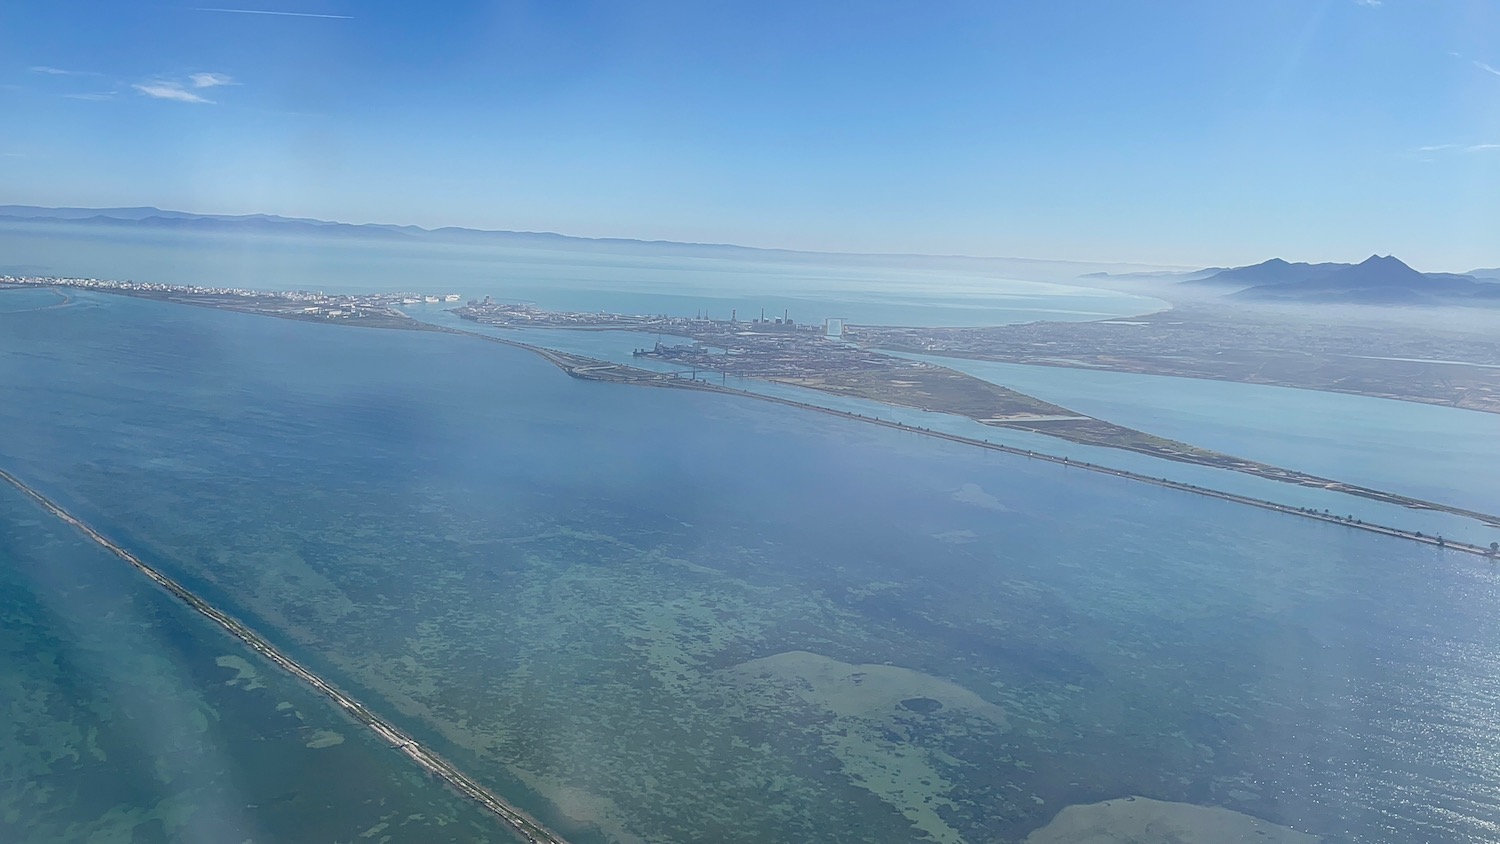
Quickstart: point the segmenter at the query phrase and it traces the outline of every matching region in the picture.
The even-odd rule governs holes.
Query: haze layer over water
[[[716,318],[789,315],[801,323],[841,317],[852,323],[903,325],[986,325],[1043,320],[1089,320],[1156,311],[1166,304],[1148,297],[1057,284],[1104,265],[1008,260],[957,262],[942,259],[825,255],[644,244],[591,247],[569,243],[531,245],[225,235],[104,227],[84,230],[41,223],[0,223],[0,274],[67,275],[259,289],[303,289],[342,292],[407,291],[532,302],[552,310],[689,315],[706,312]]]
[[[313,325],[86,294],[69,307],[0,315],[0,463],[258,630],[579,841],[1013,840],[1068,806],[1132,794],[1223,806],[1340,840],[1493,840],[1497,765],[1484,742],[1500,728],[1500,582],[1487,562],[1347,529],[733,397],[574,381],[536,357],[465,338]],[[63,753],[77,737],[50,738]]]

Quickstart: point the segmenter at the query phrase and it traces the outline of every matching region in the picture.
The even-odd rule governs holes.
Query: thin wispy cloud
[[[263,15],[323,19],[352,20],[352,16],[344,15],[313,13],[290,11],[228,8],[207,8],[202,7],[193,9],[195,11],[217,13]]]
[[[200,92],[208,89],[241,84],[227,74],[212,72],[195,72],[183,78],[165,78],[161,77],[132,85],[133,90],[147,97],[193,104],[215,104],[215,101],[205,96]]]
[[[1475,68],[1491,75],[1500,76],[1500,69],[1484,61],[1477,59],[1472,59],[1465,55],[1459,52],[1450,50],[1448,53],[1451,57],[1464,61]]]
[[[107,92],[88,92],[63,94],[64,98],[87,101],[105,101],[114,99],[118,92],[113,91]]]
[[[180,83],[173,81],[154,81],[152,82],[135,84],[131,87],[141,94],[156,99],[161,99],[196,104],[214,104],[213,100],[208,99],[186,88]]]
[[[189,82],[193,88],[209,88],[237,84],[229,75],[217,73],[194,73],[189,76]]]
[[[30,72],[39,74],[57,76],[71,76],[75,77],[84,76],[97,76],[97,73],[90,71],[83,71],[64,69],[52,66],[39,65],[28,68]]]
[[[1470,154],[1500,150],[1500,143],[1483,143],[1471,144],[1447,143],[1417,147],[1416,152],[1421,154],[1444,153]]]
[[[1382,0],[1353,0],[1356,5],[1367,7],[1378,7],[1382,5]]]

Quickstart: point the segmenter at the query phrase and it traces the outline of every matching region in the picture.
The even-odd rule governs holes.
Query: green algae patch
[[[327,730],[317,730],[305,744],[306,747],[314,749],[324,748],[342,744],[345,740],[344,736],[338,733]]]
[[[743,663],[729,670],[739,677],[788,686],[809,703],[821,705],[840,716],[880,720],[886,720],[903,708],[903,701],[924,699],[937,702],[943,708],[965,712],[986,720],[1003,729],[1010,727],[1003,708],[988,702],[972,691],[956,684],[912,669],[880,664],[851,664],[807,651],[791,651]]]
[[[238,686],[248,691],[263,688],[264,686],[257,669],[242,657],[233,655],[225,655],[216,658],[216,665],[236,672],[236,676],[224,683],[230,686]]]
[[[1154,800],[1140,796],[1092,804],[1071,806],[1062,810],[1051,823],[1027,836],[1025,844],[1190,844],[1316,844],[1318,837],[1224,808]]]
[[[1010,729],[1005,711],[958,684],[911,669],[883,664],[852,664],[811,652],[791,651],[742,663],[726,671],[730,686],[749,700],[749,709],[787,710],[789,702],[828,721],[817,734],[822,745],[838,759],[851,784],[871,792],[901,814],[926,840],[958,844],[965,838],[948,820],[961,810],[953,790],[965,764],[931,740],[932,726],[943,725],[939,733],[996,733]]]

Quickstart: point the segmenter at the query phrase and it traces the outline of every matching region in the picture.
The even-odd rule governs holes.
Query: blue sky
[[[1265,259],[1348,260],[1392,252],[1423,268],[1456,270],[1500,265],[1500,4],[1489,0],[1359,0],[943,2],[389,2],[366,0],[22,2],[0,6],[0,202],[59,205],[146,205],[221,213],[265,212],[343,220],[466,226],[806,248],[1217,264]]]

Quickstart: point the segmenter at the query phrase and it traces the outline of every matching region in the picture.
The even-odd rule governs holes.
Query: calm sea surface
[[[702,312],[721,318],[788,314],[800,323],[839,317],[855,323],[905,325],[984,325],[1046,320],[1089,320],[1157,311],[1167,304],[1148,297],[1055,284],[1095,267],[1055,262],[1008,262],[990,273],[963,272],[943,267],[916,268],[821,255],[734,253],[721,257],[696,257],[667,250],[647,255],[636,249],[607,250],[498,244],[249,236],[0,223],[0,273],[91,277],[274,290],[301,289],[346,292],[408,291],[531,302],[548,309],[690,316]]]
[[[28,303],[0,309],[0,463],[239,618],[578,841],[1016,841],[1066,805],[1131,795],[1224,806],[1341,841],[1489,842],[1499,836],[1500,576],[1487,562],[1346,529],[733,397],[574,381],[529,354],[459,337],[322,326],[94,295],[44,310],[47,293],[3,291]],[[124,818],[252,830],[270,782],[284,781],[271,823],[379,831],[401,841],[459,838],[473,817],[283,678],[168,604],[15,495],[0,495],[5,682],[18,688],[0,773],[0,817],[36,840]],[[139,699],[158,700],[167,731],[143,728]],[[250,688],[233,658],[244,658],[267,688]],[[170,777],[148,788],[142,770]]]
[[[396,764],[387,747],[337,714],[320,698],[151,585],[135,571],[4,484],[0,486],[0,696],[6,716],[0,720],[0,839],[7,842],[332,841],[374,840],[500,842],[512,840],[485,813],[415,771]]]

